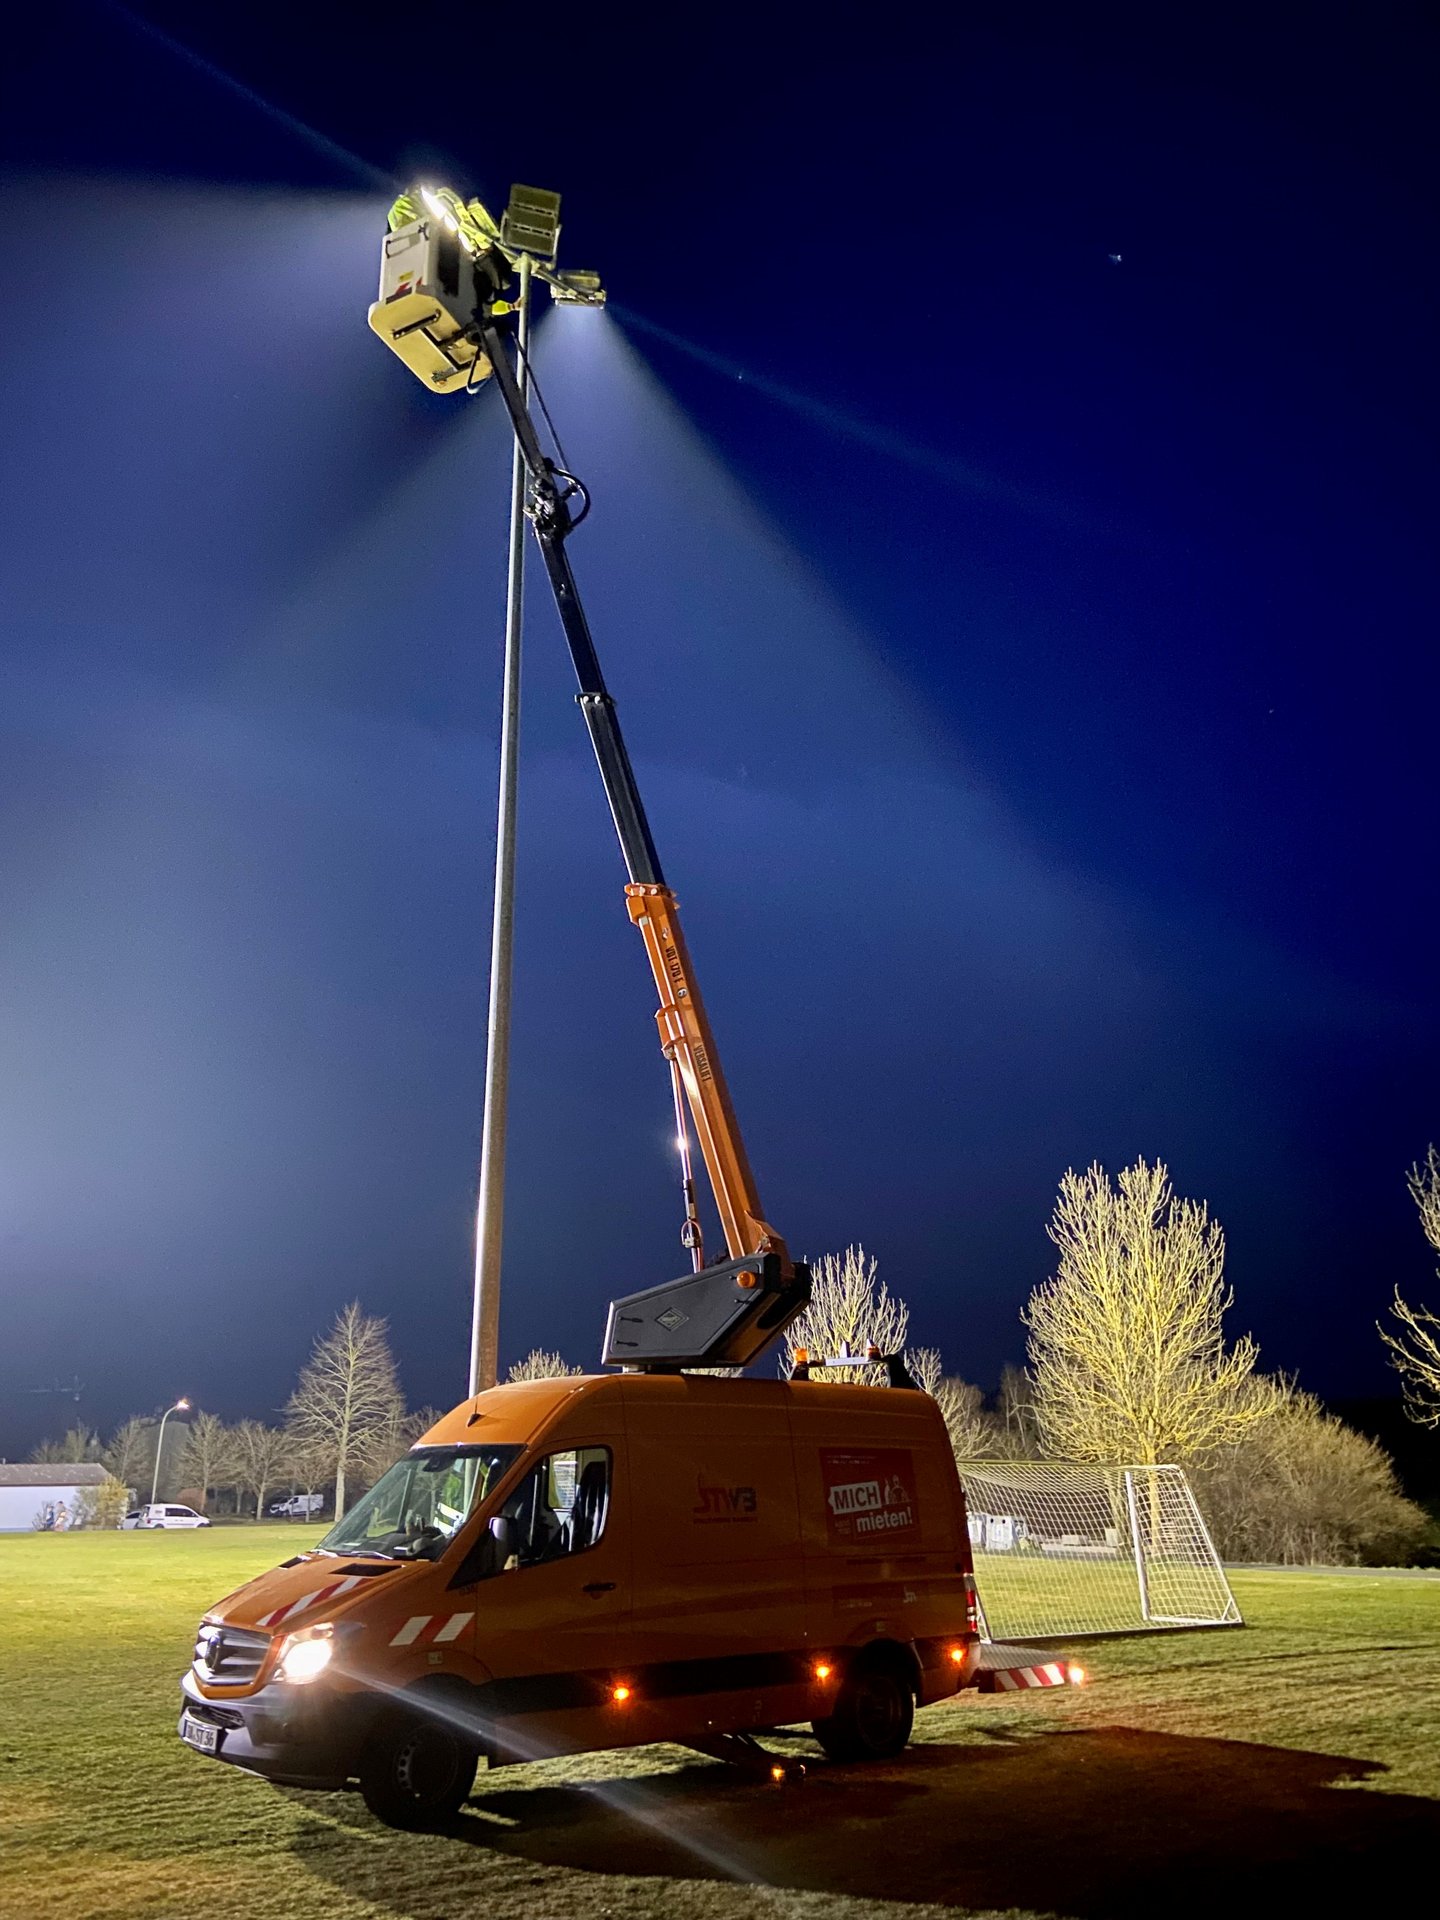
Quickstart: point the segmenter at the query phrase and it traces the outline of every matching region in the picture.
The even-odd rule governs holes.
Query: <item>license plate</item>
[[[188,1714],[182,1717],[181,1734],[183,1739],[200,1751],[213,1754],[217,1751],[219,1729],[214,1725],[192,1718]]]

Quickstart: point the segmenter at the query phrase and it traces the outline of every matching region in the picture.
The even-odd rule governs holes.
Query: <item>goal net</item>
[[[1183,1470],[1174,1466],[1115,1467],[1075,1463],[987,1460],[960,1464],[985,1637],[991,1640],[1036,1640],[1242,1624],[1239,1611]]]

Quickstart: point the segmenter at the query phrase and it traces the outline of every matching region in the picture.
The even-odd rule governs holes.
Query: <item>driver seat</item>
[[[608,1464],[603,1458],[588,1463],[582,1472],[574,1504],[572,1518],[572,1551],[580,1551],[594,1544],[603,1532],[608,1506]]]

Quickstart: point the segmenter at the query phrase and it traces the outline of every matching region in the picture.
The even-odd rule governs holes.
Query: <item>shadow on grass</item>
[[[1096,1920],[1259,1911],[1347,1917],[1370,1908],[1380,1886],[1427,1885],[1440,1844],[1440,1802],[1343,1788],[1384,1770],[1371,1763],[1300,1751],[1115,1728],[1039,1735],[970,1745],[918,1745],[891,1767],[845,1768],[816,1763],[802,1785],[776,1789],[704,1763],[646,1777],[526,1787],[521,1773],[480,1778],[469,1807],[443,1841],[451,1897],[468,1846],[478,1894],[487,1874],[518,1867],[731,1883],[991,1911],[1016,1908]],[[374,1830],[355,1804],[368,1833],[306,1853],[306,1870],[374,1898]],[[389,1895],[390,1911],[419,1918],[439,1911],[419,1886]],[[546,1919],[563,1914],[562,1883],[547,1875]]]

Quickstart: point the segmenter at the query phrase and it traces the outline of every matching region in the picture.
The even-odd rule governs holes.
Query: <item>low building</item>
[[[74,1517],[79,1496],[104,1484],[108,1477],[107,1468],[97,1463],[0,1465],[0,1532],[34,1531],[48,1513],[53,1525]]]

